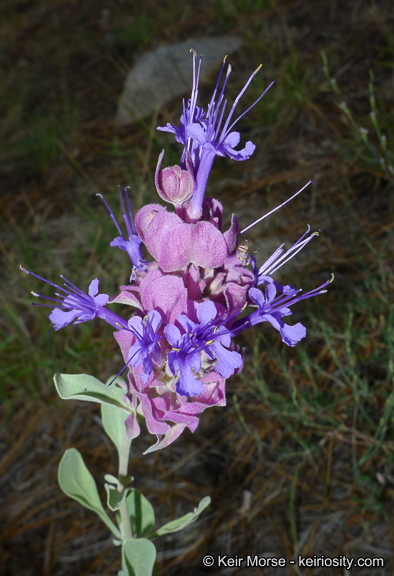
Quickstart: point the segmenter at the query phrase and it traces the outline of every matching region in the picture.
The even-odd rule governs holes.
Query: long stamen
[[[283,246],[286,244],[284,242],[268,259],[264,264],[259,270],[259,275],[264,275],[269,269],[269,267],[272,263],[276,261],[278,257],[282,254],[284,250]]]
[[[290,260],[311,241],[314,237],[319,235],[319,232],[315,232],[305,239],[310,230],[309,224],[307,230],[296,243],[283,254],[284,250],[283,248],[284,244],[282,244],[260,268],[257,273],[257,277],[271,275],[274,273],[286,263]]]
[[[70,289],[75,293],[77,293],[84,297],[88,297],[87,296],[83,291],[62,275],[59,276],[64,280],[64,285],[67,286],[65,287]],[[71,297],[73,295],[71,291],[70,293]]]
[[[66,293],[67,294],[71,294],[71,292],[52,282],[41,277],[34,273],[30,271],[29,271],[20,265],[20,268],[24,273],[32,275],[37,278],[44,282],[49,284],[54,287]],[[64,279],[61,275],[60,277],[62,277]]]
[[[31,291],[31,294],[36,297],[43,298],[47,299],[57,303],[61,305],[63,305],[64,297],[61,299],[54,298],[39,294],[33,291]],[[43,307],[49,307],[53,308],[53,305],[51,304],[44,304],[34,303],[33,301],[32,305]]]
[[[248,226],[241,231],[240,234],[242,234],[251,228],[255,225],[263,220],[269,216],[289,202],[293,199],[305,189],[309,184],[313,183],[313,181],[309,179],[308,183],[291,197],[281,204],[260,218],[258,219]]]
[[[284,306],[289,307],[298,302],[308,298],[322,294],[328,292],[325,288],[328,284],[332,283],[334,279],[334,274],[332,274],[330,279],[318,287],[302,295],[298,296],[302,289],[297,290],[295,293],[290,296],[285,294],[280,295],[272,301],[273,307],[274,309],[281,308]]]
[[[230,132],[238,121],[245,115],[260,101],[275,82],[274,81],[269,84],[269,85],[256,101],[246,110],[227,128],[225,133],[223,132],[224,136],[223,137],[224,140],[226,134]]]
[[[208,106],[207,118],[210,119],[211,113],[212,113],[212,109],[215,109],[215,99],[218,89],[222,73],[226,62],[227,56],[228,55],[226,55],[223,60],[221,69],[218,78],[217,83],[215,88],[210,102]],[[226,84],[229,73],[231,72],[231,67],[228,68],[230,68],[230,72],[227,72],[225,81],[218,102],[218,108],[220,105],[220,103],[223,97],[224,88]]]
[[[196,50],[192,49],[189,51],[193,53],[193,82],[191,99],[190,108],[190,122],[193,118],[197,100],[198,90],[198,82],[199,74],[201,63],[201,58],[200,56],[200,61],[197,78],[196,77],[196,59],[197,55]]]
[[[104,203],[106,207],[109,212],[112,219],[121,237],[122,236],[123,238],[123,234],[115,217],[112,211],[102,195],[103,194],[97,193],[96,196],[100,197]]]
[[[228,127],[236,107],[239,101],[251,82],[254,77],[259,71],[263,65],[259,64],[261,65],[254,71],[245,85],[241,91],[236,98],[234,102],[222,131],[221,140],[225,138],[225,136],[228,132]],[[267,88],[263,94],[259,98],[252,106],[253,107],[264,95],[269,88]],[[240,117],[239,117],[232,126],[238,121]]]
[[[217,140],[220,129],[223,119],[223,118],[227,103],[227,99],[226,99],[223,104],[223,106],[221,112],[219,121],[215,130],[214,138]]]
[[[122,373],[127,367],[136,354],[137,354],[138,350],[131,356],[131,357],[118,373],[111,381],[108,385],[109,386],[111,386],[113,383]]]
[[[132,236],[133,232],[132,228],[127,215],[126,214],[125,208],[122,195],[121,189],[120,185],[118,188],[119,192],[121,206],[123,214],[123,219],[125,223],[128,235],[128,237]],[[126,187],[125,192],[125,193],[128,199],[127,193],[127,189]],[[122,233],[122,237],[124,237],[123,235]]]
[[[129,235],[137,235],[137,232],[134,223],[131,207],[129,199],[128,192],[127,192],[130,188],[128,185],[125,189],[126,201],[127,199],[127,205],[129,213],[129,220],[131,227],[131,234]]]
[[[271,268],[267,269],[266,274],[273,274],[286,263],[291,259],[300,251],[304,248],[306,244],[310,242],[314,237],[319,235],[319,232],[314,232],[311,236],[306,239],[301,243],[294,246],[287,251],[282,257],[278,259],[272,269]]]
[[[226,75],[221,92],[215,111],[214,117],[212,121],[212,126],[214,126],[216,122],[219,111],[224,98],[224,94],[225,88],[227,84],[228,79],[231,73],[232,69],[231,65],[229,65],[227,69]],[[223,104],[220,121],[215,131],[215,140],[216,140],[222,120],[223,115],[226,107],[227,101],[226,99]]]

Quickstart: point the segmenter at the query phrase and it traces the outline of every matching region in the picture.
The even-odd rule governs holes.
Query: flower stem
[[[124,489],[127,481],[128,471],[128,464],[132,438],[126,431],[123,441],[122,447],[119,459],[118,480],[117,490],[120,492]],[[126,498],[125,498],[122,503],[119,510],[121,523],[121,530],[124,541],[131,540],[133,537],[130,519],[128,512]]]

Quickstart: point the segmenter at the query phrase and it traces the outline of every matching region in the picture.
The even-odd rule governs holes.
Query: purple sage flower
[[[300,296],[301,289],[296,290],[292,285],[281,286],[268,276],[261,277],[261,281],[266,283],[264,292],[259,289],[252,287],[249,291],[249,297],[257,306],[257,310],[233,324],[231,331],[233,337],[247,328],[265,321],[270,322],[273,327],[279,331],[283,342],[290,346],[295,346],[306,334],[306,329],[300,322],[293,326],[287,325],[282,318],[292,314],[291,306],[300,301],[326,292],[325,287],[333,281],[333,276],[327,281],[317,288]]]
[[[192,218],[200,217],[207,182],[215,156],[226,156],[238,161],[248,160],[255,150],[255,146],[251,141],[246,142],[245,147],[239,150],[235,149],[240,141],[240,133],[232,130],[237,122],[262,98],[273,83],[271,83],[260,97],[232,123],[231,122],[236,106],[252,80],[260,69],[261,65],[255,70],[235,100],[225,122],[224,117],[227,101],[224,97],[224,93],[228,78],[232,70],[231,65],[228,66],[226,75],[217,101],[219,85],[227,57],[224,58],[217,83],[206,113],[197,104],[198,86],[202,57],[200,57],[198,69],[196,73],[196,62],[197,54],[193,50],[193,85],[191,97],[186,108],[183,102],[183,111],[178,128],[168,123],[165,127],[158,127],[159,130],[174,133],[177,141],[185,146],[182,160],[184,164],[187,151],[190,155],[193,163],[196,182],[196,189],[193,196],[190,214]]]
[[[52,298],[32,292],[34,296],[51,300],[57,304],[35,304],[33,305],[45,306],[54,308],[49,318],[54,325],[56,331],[72,323],[76,324],[88,321],[97,317],[101,318],[111,325],[118,329],[123,328],[127,328],[127,323],[119,316],[115,313],[105,308],[109,300],[108,294],[98,294],[99,279],[95,278],[90,284],[88,294],[85,293],[61,275],[60,277],[64,280],[64,288],[45,279],[27,270],[21,266],[22,271],[26,273],[34,276],[58,289],[62,293],[55,293],[60,298]]]
[[[145,205],[137,212],[134,223],[127,191],[119,193],[126,229],[123,233],[113,213],[101,196],[120,235],[109,244],[127,252],[133,267],[129,284],[120,288],[120,293],[110,300],[108,294],[98,294],[99,279],[92,280],[87,295],[62,276],[64,288],[23,269],[57,289],[56,298],[49,298],[52,311],[49,317],[57,330],[71,323],[85,322],[96,317],[102,318],[116,329],[114,335],[120,347],[125,364],[119,374],[128,367],[125,397],[135,409],[144,415],[149,432],[157,436],[157,442],[148,452],[169,446],[187,427],[193,432],[197,427],[200,414],[208,407],[226,405],[225,387],[226,379],[243,368],[243,359],[232,339],[240,333],[262,322],[268,322],[280,333],[283,343],[294,347],[306,334],[306,328],[299,322],[294,325],[287,324],[284,319],[292,314],[292,306],[305,299],[324,293],[332,278],[317,288],[304,294],[291,285],[279,285],[273,278],[274,273],[308,244],[319,233],[308,230],[286,251],[283,243],[260,267],[243,234],[297,196],[309,185],[310,181],[290,198],[240,231],[237,218],[233,214],[229,230],[222,231],[223,207],[217,200],[204,197],[210,170],[216,156],[227,156],[234,160],[241,161],[248,159],[255,150],[254,144],[248,141],[243,148],[237,149],[242,137],[233,127],[264,96],[271,84],[254,104],[233,121],[233,117],[239,101],[260,68],[254,71],[228,111],[224,94],[231,68],[224,74],[225,58],[207,111],[197,105],[198,86],[202,59],[196,67],[197,54],[193,51],[193,86],[190,100],[184,104],[179,126],[168,125],[158,129],[173,133],[183,149],[180,165],[162,169],[163,151],[159,158],[155,178],[156,189],[161,199],[175,206],[175,213],[158,204]],[[131,311],[126,320],[106,308],[108,303],[122,303]],[[141,255],[142,243],[149,254],[148,262]]]
[[[142,241],[138,235],[135,228],[127,190],[127,186],[125,190],[126,203],[127,201],[128,215],[125,209],[120,186],[119,189],[120,200],[123,212],[123,217],[125,222],[127,233],[127,238],[123,233],[112,211],[101,194],[97,194],[103,201],[120,235],[110,242],[110,246],[119,248],[126,251],[132,262],[133,268],[130,281],[135,278],[138,272],[146,270],[147,264],[146,260],[142,258],[141,250],[140,248]]]
[[[227,378],[234,374],[235,370],[241,367],[243,363],[242,357],[238,352],[229,350],[231,343],[231,331],[223,325],[230,319],[225,315],[217,317],[217,311],[216,307],[212,301],[206,300],[198,305],[196,313],[199,321],[198,323],[193,322],[188,316],[182,315],[178,316],[178,319],[197,345],[199,349],[205,352],[209,358],[217,358],[217,364],[214,370],[223,377]]]
[[[192,340],[189,334],[182,335],[179,329],[175,325],[168,324],[164,329],[165,337],[172,347],[172,349],[168,354],[168,364],[171,371],[174,376],[180,374],[179,380],[176,384],[176,389],[179,394],[185,396],[197,396],[203,392],[204,388],[202,382],[195,378],[192,369],[197,374],[201,368],[201,358],[200,351]]]
[[[128,362],[131,366],[138,367],[142,362],[143,370],[143,374],[139,375],[142,382],[146,383],[153,369],[152,358],[156,363],[160,363],[162,356],[158,343],[161,337],[157,333],[162,323],[161,315],[155,310],[151,310],[143,319],[138,316],[132,317],[128,322],[128,330],[135,336],[136,341],[129,350],[128,355]]]

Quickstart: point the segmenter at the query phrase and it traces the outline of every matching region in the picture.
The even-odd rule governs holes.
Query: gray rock
[[[225,55],[235,51],[241,46],[242,42],[240,38],[233,36],[221,36],[217,37],[194,39],[167,46],[163,46],[143,55],[130,71],[127,77],[124,89],[119,100],[116,120],[117,124],[122,125],[134,122],[151,114],[165,103],[191,89],[192,83],[192,56],[189,49],[194,49],[198,54],[203,56],[200,78],[203,82],[209,75],[221,62]]]

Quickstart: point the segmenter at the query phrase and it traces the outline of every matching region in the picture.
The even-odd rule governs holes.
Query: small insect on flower
[[[257,254],[258,250],[251,250],[249,247],[249,242],[246,238],[244,241],[239,244],[238,245],[236,249],[236,255],[239,260],[245,266],[251,263],[251,254],[256,252]]]

